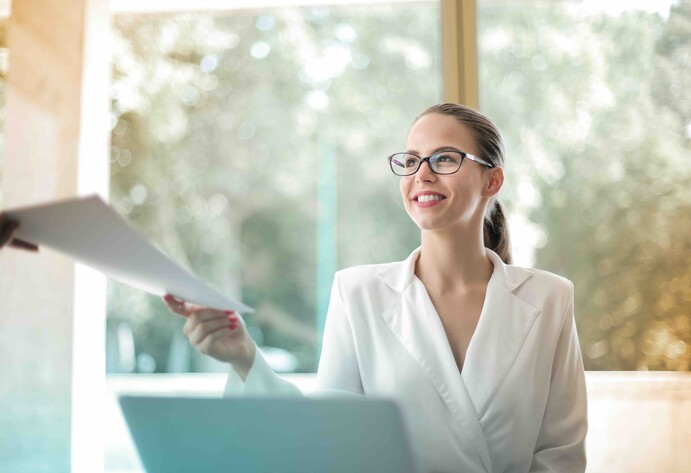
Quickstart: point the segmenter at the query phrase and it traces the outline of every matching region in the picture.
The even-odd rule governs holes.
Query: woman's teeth
[[[440,195],[422,195],[417,198],[418,203],[419,202],[423,202],[422,203],[431,201],[435,201],[442,200],[444,197]]]

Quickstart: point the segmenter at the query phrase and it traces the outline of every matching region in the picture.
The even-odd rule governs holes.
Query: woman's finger
[[[233,311],[222,311],[206,308],[202,308],[191,311],[183,328],[183,333],[189,337],[199,324],[211,320],[230,320],[227,318],[231,317],[237,320],[237,314]]]
[[[239,320],[224,316],[219,318],[204,321],[197,324],[188,334],[189,341],[193,346],[197,346],[211,334],[222,328],[229,329],[230,325],[239,326]]]
[[[194,317],[200,322],[208,320],[215,319],[220,317],[237,316],[237,312],[230,310],[225,311],[203,307],[197,307],[193,312]]]
[[[183,317],[187,317],[189,315],[188,311],[185,307],[184,302],[173,298],[169,295],[165,295],[163,299],[166,305],[170,311],[174,313]]]
[[[167,306],[171,312],[186,318],[191,314],[194,308],[189,306],[185,301],[174,296],[170,294],[166,294],[163,298],[164,302]]]
[[[212,347],[220,340],[224,338],[231,337],[239,332],[238,328],[234,330],[226,326],[227,327],[221,327],[214,331],[208,333],[200,343],[196,345],[197,350],[206,355],[215,355],[212,352]],[[229,359],[224,361],[230,361]]]
[[[187,320],[182,329],[183,332],[189,339],[194,331],[200,326],[210,321],[222,321],[222,323],[233,324],[239,324],[239,316],[232,311],[225,311],[223,312],[211,309],[194,310],[188,317]],[[203,336],[196,338],[200,340],[204,337]]]

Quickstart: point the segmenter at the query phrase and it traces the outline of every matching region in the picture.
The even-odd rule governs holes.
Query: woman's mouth
[[[438,204],[442,201],[446,199],[446,197],[440,194],[421,194],[414,197],[413,200],[416,206],[421,208],[425,208],[434,206]]]
[[[421,195],[415,200],[418,202],[427,202],[437,200],[441,200],[445,198],[444,196],[438,195]]]

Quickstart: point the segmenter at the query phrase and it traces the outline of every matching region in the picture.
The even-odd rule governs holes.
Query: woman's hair
[[[415,123],[423,116],[430,114],[438,114],[452,116],[469,129],[478,146],[481,158],[497,166],[503,167],[505,150],[502,137],[498,129],[486,116],[471,108],[463,105],[452,103],[443,103],[431,107],[424,111],[416,118]],[[485,246],[496,252],[506,264],[511,264],[512,260],[508,228],[508,224],[503,207],[495,195],[490,201],[485,211],[483,231]]]

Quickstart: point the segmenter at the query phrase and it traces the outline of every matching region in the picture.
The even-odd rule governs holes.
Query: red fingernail
[[[228,315],[235,313],[235,311],[231,310],[227,310],[226,309],[225,314]]]
[[[228,317],[228,320],[231,321],[237,321],[238,319],[238,317],[234,315],[232,315]]]
[[[232,324],[228,327],[232,330],[236,330],[238,327],[237,325],[233,324]]]

